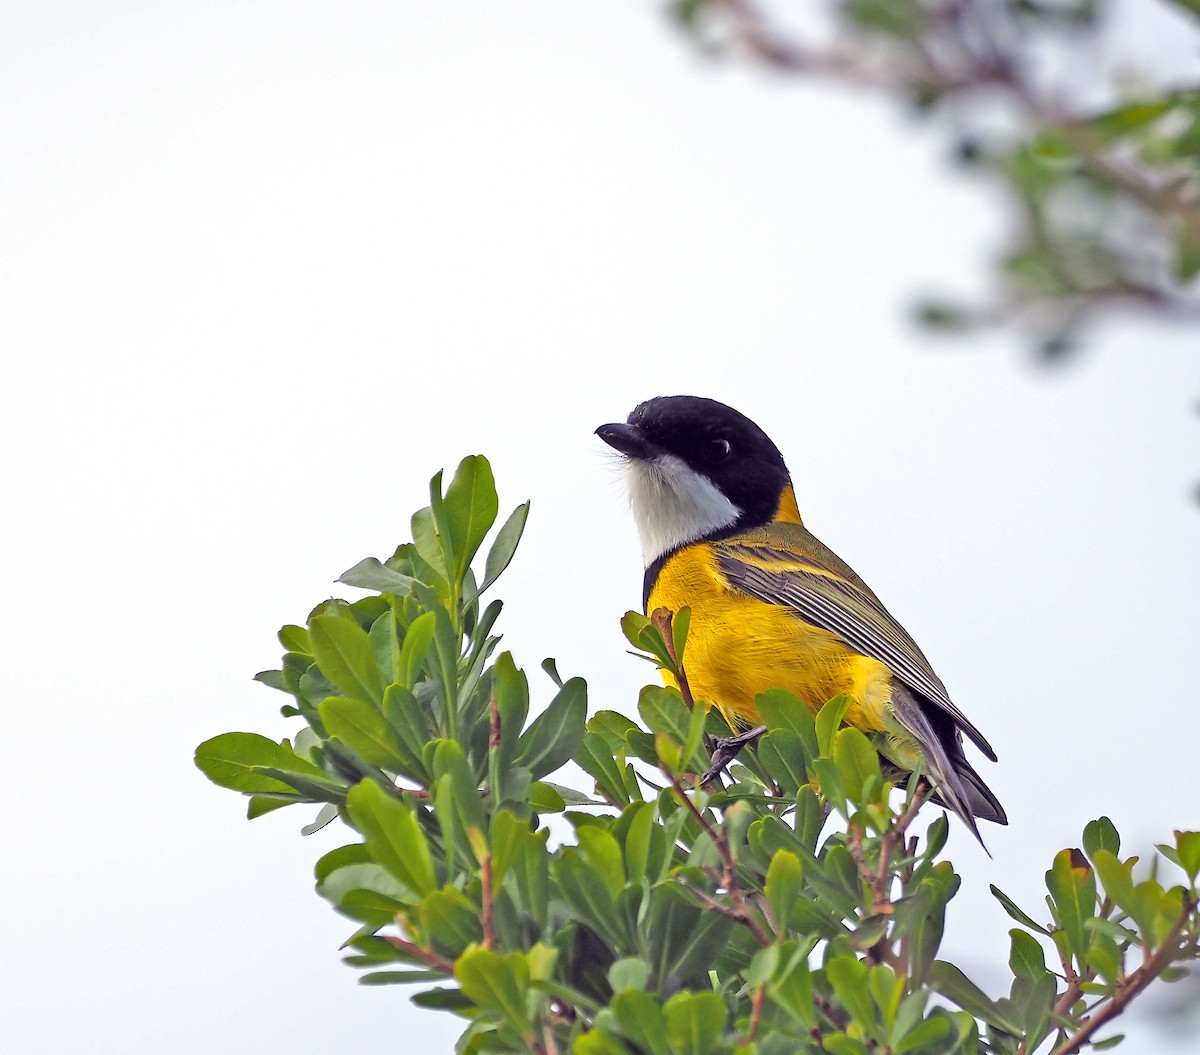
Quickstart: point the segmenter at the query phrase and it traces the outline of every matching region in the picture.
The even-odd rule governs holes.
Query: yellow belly
[[[847,723],[867,731],[884,731],[885,711],[891,695],[891,673],[884,664],[853,652],[836,634],[805,622],[790,608],[767,604],[727,587],[708,546],[698,545],[683,549],[666,561],[649,595],[647,613],[663,606],[674,612],[686,606],[692,609],[683,665],[694,697],[714,704],[733,727],[758,724],[755,696],[771,688],[785,688],[815,711],[831,698],[844,694],[852,701],[846,717]],[[671,675],[663,674],[668,684],[675,684]]]

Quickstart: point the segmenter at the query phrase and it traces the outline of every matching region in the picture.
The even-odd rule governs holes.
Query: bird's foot
[[[745,745],[756,742],[767,730],[766,726],[759,726],[745,732],[725,738],[716,738],[713,742],[713,748],[710,767],[701,779],[701,786],[717,780]]]

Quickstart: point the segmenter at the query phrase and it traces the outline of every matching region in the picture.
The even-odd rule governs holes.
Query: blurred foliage
[[[1152,980],[1178,978],[1200,954],[1200,833],[1178,832],[1147,866],[1122,853],[1119,836],[1106,817],[1088,824],[1079,849],[1063,849],[1046,873],[1047,905],[1031,915],[994,891],[1012,921],[1008,992],[992,998],[938,953],[949,906],[961,883],[943,852],[950,828],[944,813],[920,837],[908,833],[924,789],[893,790],[866,736],[841,724],[847,701],[834,699],[815,715],[785,692],[768,692],[757,701],[768,733],[730,769],[731,785],[701,783],[720,718],[659,684],[645,687],[636,703],[640,722],[608,709],[587,716],[586,686],[543,662],[549,699],[533,719],[530,681],[493,632],[502,603],[482,599],[513,557],[529,508],[520,505],[495,533],[479,577],[471,567],[499,512],[487,460],[470,456],[443,493],[441,473],[431,483],[431,502],[412,517],[412,538],[385,561],[364,560],[341,578],[372,593],[356,601],[328,600],[280,633],[284,661],[257,679],[290,697],[282,712],[302,725],[289,741],[241,731],[219,735],[197,748],[196,764],[216,784],[247,794],[250,818],[296,803],[321,804],[306,833],[337,820],[358,836],[316,862],[317,891],[357,925],[346,944],[366,983],[416,985],[415,1004],[465,1019],[458,1052],[684,1055],[818,1053],[1066,1053],[1117,1041],[1108,1025]],[[688,616],[625,618],[628,639],[652,664],[684,673]],[[567,769],[584,791],[550,780]]]
[[[829,0],[798,17],[796,6],[755,0],[671,0],[670,11],[689,36],[713,56],[745,57],[784,76],[824,78],[884,93],[947,128],[959,164],[1000,184],[1015,207],[1009,242],[998,255],[998,295],[989,303],[968,305],[940,298],[917,306],[921,322],[942,331],[962,331],[984,325],[1014,324],[1035,334],[1045,358],[1058,358],[1073,347],[1082,324],[1106,309],[1134,309],[1177,321],[1200,322],[1196,281],[1200,268],[1200,75],[1178,84],[1157,69],[1129,70],[1107,5],[1097,0]],[[1142,0],[1141,8],[1171,8],[1178,16],[1178,32],[1193,36],[1193,51],[1200,49],[1200,4],[1193,0]]]

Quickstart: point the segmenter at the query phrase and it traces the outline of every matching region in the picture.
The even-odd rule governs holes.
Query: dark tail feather
[[[958,736],[954,732],[945,740],[940,736],[916,698],[901,686],[896,686],[892,696],[893,712],[900,725],[916,739],[925,758],[927,769],[926,775],[934,790],[933,799],[954,812],[967,826],[986,851],[986,847],[976,824],[976,818],[1007,824],[1007,818],[999,802],[964,758]]]

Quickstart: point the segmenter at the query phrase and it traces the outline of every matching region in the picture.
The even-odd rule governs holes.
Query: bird
[[[750,730],[759,723],[755,697],[771,688],[785,688],[815,712],[830,699],[845,695],[850,702],[843,722],[866,733],[901,786],[915,770],[932,786],[932,798],[956,813],[982,844],[976,820],[1007,824],[1004,808],[965,757],[963,734],[993,763],[997,755],[982,734],[953,703],[943,683],[913,639],[851,567],[812,534],[802,520],[789,470],[778,448],[753,420],[723,403],[702,396],[657,396],[638,405],[623,423],[602,424],[595,433],[621,456],[644,563],[643,611],[690,609],[684,670],[692,696],[715,706],[733,730]]]

